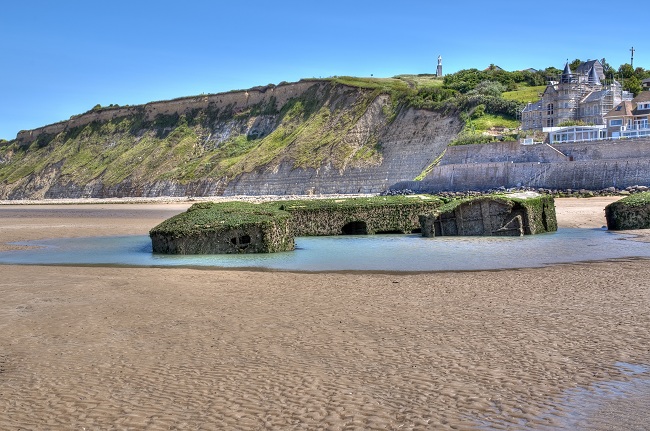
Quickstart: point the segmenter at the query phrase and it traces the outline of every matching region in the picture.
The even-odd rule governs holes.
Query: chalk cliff
[[[185,196],[380,192],[392,184],[415,178],[440,155],[463,126],[456,116],[406,106],[381,89],[353,87],[330,80],[307,80],[295,83],[157,102],[137,106],[98,108],[65,121],[29,131],[21,131],[15,140],[0,146],[0,199]]]

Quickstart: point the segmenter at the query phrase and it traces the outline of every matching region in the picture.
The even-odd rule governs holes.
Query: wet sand
[[[566,390],[586,390],[586,399],[598,398],[591,386],[650,379],[647,372],[631,377],[617,363],[650,365],[650,267],[646,260],[624,260],[513,270],[417,274],[299,273],[197,269],[15,266],[0,266],[0,429],[190,429],[554,429],[567,427],[577,408],[566,397]],[[0,206],[0,250],[16,248],[6,242],[45,238],[100,235],[143,234],[162,220],[189,207],[190,203],[149,204]],[[644,429],[650,418],[641,406],[650,404],[647,392],[632,390],[624,395],[637,404],[614,399],[590,409],[580,423],[583,429]],[[565,227],[599,228],[605,224],[603,207],[614,198],[558,199],[558,222]]]

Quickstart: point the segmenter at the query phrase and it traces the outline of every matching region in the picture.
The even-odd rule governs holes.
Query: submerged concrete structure
[[[650,229],[650,191],[633,195],[612,203],[605,208],[605,213],[608,230],[622,230],[645,229]]]
[[[251,204],[238,202],[223,204],[207,203],[195,204],[186,212],[165,221],[150,231],[154,253],[175,254],[265,253],[294,250],[295,236],[356,235],[387,233],[413,233],[422,231],[424,236],[459,235],[525,235],[557,230],[553,200],[548,196],[525,199],[510,199],[503,196],[453,201],[444,205],[442,200],[434,196],[398,196],[369,198],[279,202],[260,204]]]
[[[421,229],[423,237],[458,236],[520,236],[557,231],[557,225],[553,198],[549,196],[540,196],[520,199],[501,196],[486,196],[454,201],[429,214],[420,216]]]

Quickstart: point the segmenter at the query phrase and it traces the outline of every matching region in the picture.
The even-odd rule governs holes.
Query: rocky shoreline
[[[564,197],[581,197],[586,198],[600,196],[624,196],[649,191],[650,187],[638,185],[622,188],[610,187],[599,190],[575,189],[550,189],[542,188],[520,187],[510,188],[502,187],[480,191],[471,190],[467,191],[445,191],[434,194],[437,196],[449,198],[473,197],[498,193],[511,193],[534,192],[559,198]],[[411,189],[397,190],[393,190],[389,189],[379,194],[383,196],[408,195],[418,194]]]

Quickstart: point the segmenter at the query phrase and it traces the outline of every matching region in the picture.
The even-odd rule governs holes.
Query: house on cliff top
[[[550,79],[540,101],[530,103],[522,110],[522,131],[542,131],[549,134],[550,142],[578,140],[575,130],[566,132],[562,126],[571,124],[582,123],[579,140],[592,140],[604,138],[606,125],[605,115],[615,107],[624,101],[632,100],[632,94],[623,90],[621,84],[616,81],[606,82],[602,64],[597,59],[581,63],[573,72],[567,62],[561,75]]]

